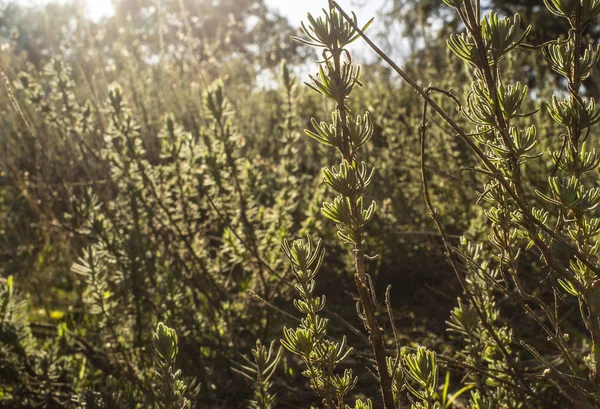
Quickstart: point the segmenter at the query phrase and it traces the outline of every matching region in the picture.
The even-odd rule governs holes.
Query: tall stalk
[[[329,2],[329,11],[324,12],[324,17],[315,18],[308,14],[309,25],[302,25],[308,39],[296,39],[302,42],[322,50],[323,60],[320,64],[318,77],[311,76],[310,88],[335,102],[335,109],[332,114],[333,124],[312,120],[314,131],[307,131],[308,135],[320,142],[337,149],[341,159],[340,167],[323,168],[323,180],[338,193],[333,202],[324,202],[323,207],[323,214],[337,223],[339,237],[345,242],[353,246],[354,264],[354,276],[360,300],[359,312],[368,334],[375,357],[384,405],[386,409],[395,408],[392,387],[392,380],[387,368],[385,348],[382,331],[375,313],[377,307],[370,278],[366,270],[365,261],[367,257],[364,246],[364,227],[373,216],[377,206],[374,201],[365,209],[363,205],[364,195],[373,175],[373,169],[369,169],[366,163],[358,158],[359,149],[372,137],[373,127],[368,113],[355,118],[348,106],[348,99],[355,86],[360,85],[360,67],[352,63],[350,52],[345,47],[358,38],[356,31],[335,9],[333,2]]]
[[[565,127],[561,148],[552,153],[556,169],[549,174],[550,193],[532,192],[524,178],[523,167],[544,154],[536,152],[537,131],[534,125],[524,126],[514,119],[530,116],[522,111],[522,106],[527,97],[527,88],[518,83],[510,84],[502,75],[502,62],[516,47],[526,47],[524,40],[530,28],[521,29],[519,15],[501,18],[493,11],[482,18],[479,1],[463,0],[444,0],[459,15],[466,29],[465,33],[450,36],[448,47],[472,68],[473,80],[467,102],[460,110],[475,129],[468,130],[437,104],[429,93],[434,87],[424,90],[366,36],[333,0],[333,5],[388,65],[401,76],[474,152],[482,166],[477,169],[488,180],[479,196],[487,208],[486,215],[490,224],[490,261],[500,274],[500,281],[481,270],[476,274],[486,274],[496,290],[512,298],[541,328],[562,357],[565,368],[554,365],[532,346],[521,340],[520,344],[547,370],[544,376],[570,401],[579,402],[584,407],[597,407],[599,401],[596,394],[600,382],[600,326],[597,287],[600,270],[598,258],[600,223],[595,211],[600,202],[600,188],[584,186],[594,182],[585,174],[597,170],[600,160],[595,150],[586,147],[590,127],[600,120],[600,114],[592,98],[586,103],[580,92],[580,86],[600,60],[599,49],[591,46],[583,47],[585,28],[600,15],[600,0],[546,0],[546,6],[554,14],[568,20],[570,27],[568,40],[551,42],[543,47],[546,59],[552,69],[567,79],[569,96],[562,101],[555,97],[547,107],[554,120]],[[582,319],[588,331],[590,344],[589,354],[585,355],[563,330],[559,314],[560,302],[556,294],[564,291],[578,298]],[[523,254],[533,248],[551,273],[551,285],[547,290],[555,294],[553,301],[544,300],[538,289],[528,290],[523,282]],[[521,384],[534,382],[527,379],[514,367],[515,380]],[[468,256],[452,246],[448,248],[463,260],[472,263]],[[532,200],[535,193],[546,202],[541,204]],[[459,104],[458,100],[446,92],[441,92]],[[562,175],[554,176],[559,168]],[[584,377],[586,365],[589,376]]]

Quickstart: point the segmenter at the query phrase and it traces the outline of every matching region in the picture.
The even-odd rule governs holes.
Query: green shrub
[[[547,0],[547,13],[570,26],[561,39],[533,46],[519,15],[503,17],[473,1],[445,1],[462,22],[463,32],[450,34],[445,51],[435,38],[411,55],[405,72],[371,41],[358,21],[330,0],[320,16],[309,16],[295,42],[287,37],[294,31],[260,1],[182,2],[118,2],[115,16],[92,24],[73,6],[50,6],[43,12],[7,5],[1,21],[15,20],[13,31],[1,28],[0,68],[3,72],[0,205],[1,212],[0,299],[0,407],[89,408],[293,407],[362,408],[594,408],[599,405],[600,315],[598,292],[598,157],[593,129],[600,117],[589,87],[600,53],[591,36],[600,10],[599,0]],[[380,62],[359,66],[347,46],[362,39],[382,57]],[[319,70],[301,88],[295,74],[312,46]],[[42,21],[63,21],[70,11],[74,17],[62,32]],[[257,75],[273,78],[259,86]],[[452,23],[438,33],[457,31]]]

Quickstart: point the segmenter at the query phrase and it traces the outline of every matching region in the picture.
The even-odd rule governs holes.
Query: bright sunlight
[[[265,3],[271,8],[278,11],[283,15],[287,17],[294,26],[299,25],[302,20],[306,15],[307,12],[318,13],[326,4],[326,0],[306,0],[302,1],[282,0],[266,0]],[[114,6],[112,0],[80,0],[83,4],[86,11],[86,15],[93,20],[97,21],[103,17],[109,16],[114,13]],[[384,0],[372,0],[362,7],[357,7],[355,10],[359,16],[364,18],[373,16],[376,12],[382,8],[384,4]],[[51,2],[51,0],[29,0],[29,4],[41,3],[43,4]],[[339,3],[343,6],[350,6],[352,0],[340,0]],[[66,2],[69,0],[61,0],[61,2]]]
[[[600,409],[600,105],[600,0],[0,0],[0,409]]]

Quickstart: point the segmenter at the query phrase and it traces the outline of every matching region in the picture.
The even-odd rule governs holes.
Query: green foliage
[[[496,390],[478,385],[480,392],[473,392],[473,407],[522,407],[527,404],[526,393],[546,388],[526,375],[512,344],[516,344],[513,329],[497,325],[500,310],[492,308],[496,291],[512,298],[544,331],[570,377],[558,369],[528,341],[522,339],[518,342],[546,371],[551,383],[568,399],[586,407],[598,404],[592,391],[597,389],[597,368],[595,364],[596,320],[587,315],[596,308],[594,299],[585,297],[585,288],[595,281],[596,254],[594,210],[597,206],[597,187],[585,187],[585,174],[595,167],[595,152],[588,153],[586,142],[590,129],[598,120],[593,98],[586,102],[580,93],[581,82],[588,77],[595,58],[591,45],[583,46],[583,29],[597,13],[595,2],[545,2],[551,13],[567,19],[571,29],[567,40],[554,41],[544,47],[544,56],[552,69],[566,78],[569,96],[562,101],[555,95],[547,106],[551,118],[564,127],[562,146],[551,154],[555,169],[546,172],[551,193],[547,194],[530,186],[526,180],[527,172],[544,154],[535,150],[538,134],[535,127],[517,119],[529,115],[519,112],[528,89],[517,83],[511,87],[498,62],[523,41],[528,30],[517,38],[519,19],[499,21],[493,13],[479,22],[473,3],[453,4],[467,27],[467,34],[452,37],[448,45],[461,58],[473,66],[474,73],[465,116],[475,127],[474,136],[480,145],[472,147],[481,162],[480,171],[488,180],[480,196],[488,209],[486,213],[490,226],[488,262],[482,255],[483,247],[471,245],[464,241],[454,265],[464,290],[467,303],[461,301],[451,315],[450,328],[469,342],[467,353],[475,367],[486,361],[512,378],[513,387],[496,385]],[[558,295],[563,289],[579,298],[582,315],[591,345],[588,356],[578,355],[558,318],[560,306]],[[522,261],[533,248],[541,257],[550,278],[543,288],[527,289],[524,283]],[[532,190],[544,201],[532,203]],[[484,327],[478,330],[476,315]],[[461,271],[457,261],[466,266],[466,271]],[[554,301],[549,301],[547,293],[554,294]],[[571,388],[584,388],[576,392],[567,392]],[[490,350],[496,350],[495,356],[486,354]],[[588,377],[583,376],[585,361]],[[470,137],[461,129],[463,138]],[[535,310],[545,318],[540,319]],[[559,169],[563,175],[555,175]]]
[[[253,361],[244,356],[245,364],[237,364],[238,368],[234,368],[234,370],[248,379],[254,384],[254,399],[250,401],[249,408],[254,409],[270,409],[274,407],[276,396],[269,392],[272,385],[271,379],[280,361],[282,354],[282,347],[278,348],[276,353],[274,353],[274,342],[271,343],[268,349],[257,339],[256,348],[252,350],[252,355]]]
[[[159,323],[153,336],[152,341],[154,346],[156,371],[155,372],[158,382],[156,393],[157,399],[157,407],[163,409],[186,409],[190,407],[191,403],[184,395],[188,387],[181,378],[181,371],[175,369],[175,361],[177,357],[178,349],[178,343],[176,331],[166,326],[162,323]]]
[[[24,300],[20,299],[15,292],[13,276],[1,281],[0,298],[0,363],[0,373],[2,381],[0,388],[0,395],[2,399],[2,405],[8,407],[38,407],[51,406],[73,393],[81,380],[77,367],[85,365],[85,361],[65,354],[69,348],[69,338],[64,327],[59,328],[56,334],[51,335],[45,342],[39,341],[33,337]]]
[[[291,246],[286,239],[282,245],[284,253],[291,263],[296,280],[295,287],[301,299],[295,299],[294,304],[297,310],[305,316],[297,328],[283,328],[284,338],[280,341],[288,351],[300,357],[306,367],[303,375],[309,379],[312,388],[322,399],[324,405],[329,408],[345,408],[344,401],[345,396],[353,389],[357,381],[351,370],[347,369],[341,374],[335,372],[337,368],[352,352],[352,348],[346,345],[347,341],[345,336],[338,342],[327,339],[327,333],[328,319],[322,317],[318,314],[325,306],[325,296],[314,296],[315,278],[322,263],[325,253],[321,246],[321,240],[314,243],[309,235],[306,240],[295,240]]]
[[[389,409],[598,407],[600,385],[599,214],[598,145],[593,136],[600,116],[593,84],[600,52],[594,39],[600,4],[597,0],[548,0],[545,11],[510,13],[493,3],[446,1],[440,6],[416,2],[415,18],[425,28],[429,12],[440,16],[422,36],[403,71],[379,50],[386,63],[359,65],[347,46],[362,39],[373,20],[361,25],[332,0],[320,16],[308,15],[300,36],[289,39],[294,30],[260,1],[180,1],[118,1],[115,16],[92,23],[74,6],[54,6],[26,12],[16,5],[2,6],[0,65],[6,92],[1,95],[0,222],[0,286],[0,406],[10,408],[234,408],[323,407],[339,409]],[[319,57],[317,70],[301,88],[295,73],[302,70],[306,45]],[[560,23],[550,31],[557,39],[538,41],[543,20]],[[62,33],[56,28],[71,15]],[[307,238],[288,242],[293,234]],[[393,71],[409,83],[397,82]]]

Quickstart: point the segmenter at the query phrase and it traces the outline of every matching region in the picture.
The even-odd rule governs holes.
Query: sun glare
[[[111,15],[115,11],[111,0],[85,0],[84,3],[86,10],[87,15],[91,18],[95,20],[99,19],[103,17]]]
[[[280,12],[285,16],[290,19],[290,23],[295,26],[299,26],[300,22],[305,19],[307,10],[319,14],[323,6],[325,0],[306,0],[302,1],[282,0],[266,0],[267,5]],[[113,0],[11,0],[15,2],[22,2],[32,4],[44,4],[52,2],[82,2],[86,10],[86,15],[93,20],[97,21],[103,17],[109,16],[114,13]],[[360,18],[362,13],[369,17],[373,16],[376,10],[382,7],[384,0],[371,0],[368,4],[357,9]],[[351,6],[352,0],[338,0],[342,6]]]
[[[93,20],[97,21],[103,17],[109,16],[114,13],[114,7],[111,0],[30,0],[25,2],[25,4],[45,4],[53,2],[65,3],[70,2],[76,2],[81,1],[85,7],[86,15]],[[17,0],[13,0],[14,2],[19,1]]]

